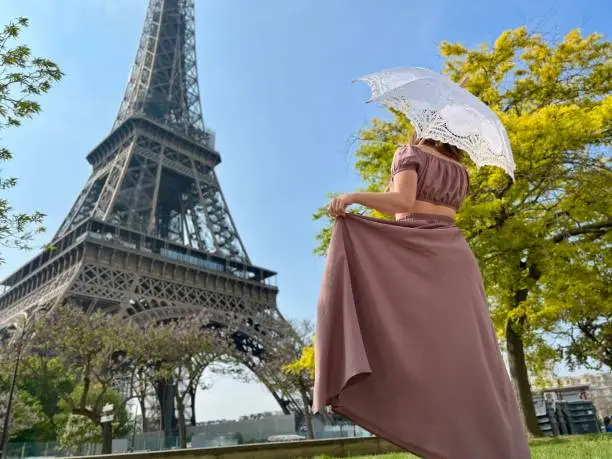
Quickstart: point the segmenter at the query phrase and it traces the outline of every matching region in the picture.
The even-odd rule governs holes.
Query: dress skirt
[[[316,367],[313,412],[321,412],[327,406],[374,434],[426,459],[529,459],[530,454],[515,396],[489,315],[481,274],[476,260],[460,231],[449,218],[430,215],[415,215],[397,222],[348,215],[336,220],[325,269],[318,307],[315,353]]]

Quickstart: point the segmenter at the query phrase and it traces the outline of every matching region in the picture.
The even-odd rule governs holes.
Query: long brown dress
[[[350,215],[336,220],[320,295],[316,336],[316,378],[313,410],[320,413],[327,406],[371,432],[415,454],[428,459],[528,459],[530,454],[514,394],[490,319],[482,279],[476,259],[453,220],[439,215],[414,215],[392,222]],[[468,174],[459,164],[425,153],[417,148],[406,146],[396,151],[392,174],[411,169],[417,172],[417,199],[458,208],[468,192]]]

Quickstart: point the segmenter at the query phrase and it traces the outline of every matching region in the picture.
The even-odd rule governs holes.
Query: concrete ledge
[[[320,456],[337,457],[345,457],[382,454],[402,451],[401,449],[385,441],[375,437],[355,438],[271,443],[212,448],[195,448],[148,452],[139,452],[108,455],[107,458],[128,459],[238,459],[252,458],[263,459],[286,459],[293,458],[308,459]],[[86,459],[96,459],[100,456],[91,456]]]

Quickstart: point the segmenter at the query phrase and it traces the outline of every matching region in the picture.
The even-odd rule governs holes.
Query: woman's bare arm
[[[359,192],[347,194],[334,199],[330,206],[330,214],[334,216],[341,216],[345,214],[345,208],[352,204],[358,204],[376,210],[381,213],[389,215],[393,215],[399,213],[409,213],[415,205],[416,197],[417,173],[411,169],[397,173],[394,177],[394,190],[382,193],[372,192]]]

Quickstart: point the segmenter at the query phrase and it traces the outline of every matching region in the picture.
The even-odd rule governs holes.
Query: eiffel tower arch
[[[276,307],[277,288],[274,284],[275,273],[252,263],[236,228],[215,171],[222,159],[216,150],[214,133],[205,127],[201,106],[196,65],[194,0],[150,0],[139,46],[123,99],[111,132],[86,157],[93,171],[51,242],[55,250],[42,252],[4,280],[5,293],[0,297],[0,329],[9,326],[19,314],[37,307],[68,300],[89,311],[98,309],[123,315],[139,322],[171,320],[206,310],[213,322],[227,330],[233,338],[241,360],[269,389],[285,413],[301,413],[300,405],[291,398],[275,389],[274,374],[266,369],[265,358],[292,330]]]

